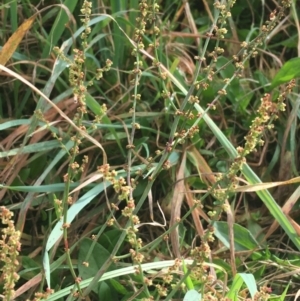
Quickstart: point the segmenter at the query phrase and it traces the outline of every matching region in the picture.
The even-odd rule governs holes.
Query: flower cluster
[[[122,211],[122,215],[128,218],[131,222],[131,226],[126,229],[127,233],[127,238],[130,244],[140,249],[142,245],[142,240],[136,237],[136,232],[139,230],[134,226],[140,223],[138,216],[134,214],[135,204],[134,199],[130,198],[130,191],[135,187],[134,179],[131,179],[131,186],[127,185],[126,180],[122,177],[117,177],[117,171],[111,170],[109,164],[106,164],[98,167],[98,171],[103,174],[104,179],[112,183],[112,186],[118,195],[118,200],[121,201],[126,200],[126,205]],[[118,211],[119,207],[115,204],[111,204],[112,208]],[[113,219],[108,221],[108,225],[113,226]],[[140,255],[137,254],[135,257]]]
[[[0,215],[2,223],[6,227],[1,230],[2,233],[0,241],[0,260],[4,263],[1,269],[3,273],[3,279],[4,283],[3,288],[4,289],[3,296],[4,296],[3,300],[12,300],[15,292],[14,290],[15,284],[19,280],[19,275],[17,274],[17,270],[19,266],[19,263],[17,259],[21,246],[20,239],[21,233],[15,229],[13,218],[13,213],[5,207],[1,205],[0,210]]]

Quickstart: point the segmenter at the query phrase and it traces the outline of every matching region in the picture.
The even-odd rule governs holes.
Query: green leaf
[[[105,262],[110,256],[110,252],[108,252],[108,250],[98,243],[90,239],[86,238],[80,244],[80,246],[78,258],[78,268],[82,279],[87,279],[96,275],[99,270]],[[83,262],[88,262],[89,265],[87,266],[84,265]],[[88,253],[90,253],[90,256],[88,256]]]
[[[104,245],[109,252],[113,252],[112,251],[116,244],[120,235],[121,235],[122,231],[118,229],[112,229],[114,230],[109,230],[102,234],[99,239],[98,242],[99,243],[102,245]]]
[[[187,287],[190,291],[193,290],[194,290],[194,286],[192,281],[190,277],[188,276],[187,278],[186,276],[185,283]],[[182,266],[184,274],[187,274],[188,272],[184,259],[182,262]]]
[[[99,283],[98,296],[99,300],[106,301],[114,300],[113,296],[112,295],[113,292],[109,286],[106,282],[101,282],[103,283]]]
[[[42,56],[43,58],[48,57],[51,51],[54,46],[57,46],[58,42],[66,28],[68,27],[64,26],[71,20],[72,16],[73,15],[71,15],[75,8],[77,4],[78,0],[66,0],[61,7],[54,22],[47,40],[44,46],[43,52]]]
[[[55,184],[44,185],[36,186],[8,186],[0,184],[0,189],[4,188],[12,191],[32,192],[35,193],[48,193],[53,192],[64,191],[65,187],[65,183],[57,183]],[[72,183],[70,187],[72,189],[76,188],[78,185],[78,183]]]
[[[128,292],[128,290],[119,282],[114,279],[110,279],[109,281],[111,285],[112,285],[116,292],[121,293],[119,294],[126,295]]]
[[[109,133],[104,136],[105,140],[107,140],[118,141],[118,143],[120,139],[125,139],[129,136],[124,132],[116,132],[113,134]]]
[[[273,89],[278,86],[282,84],[286,83],[292,80],[293,79],[300,77],[300,58],[293,58],[285,63],[279,71],[275,76],[271,84],[271,89]]]
[[[234,243],[236,251],[240,251],[251,250],[255,249],[260,248],[260,246],[250,232],[250,231],[243,227],[237,224],[234,224]],[[229,228],[227,222],[218,221],[214,223],[216,237],[228,248],[230,248],[229,233]]]
[[[41,266],[33,259],[28,256],[23,256],[19,259],[21,259],[22,265],[24,269],[20,272],[20,276],[24,279],[28,280],[32,278],[37,275],[40,271],[41,270]]]
[[[189,290],[185,295],[183,301],[201,301],[202,298],[200,292],[199,294],[196,290],[192,289],[193,290]]]
[[[252,298],[254,298],[254,296],[257,292],[257,287],[255,279],[253,275],[248,273],[239,273],[238,275],[242,278],[248,289]]]
[[[224,78],[231,78],[233,75],[235,71],[235,67],[234,66],[230,61],[230,60],[225,57],[221,56],[220,56],[217,61],[216,66],[219,70],[220,68],[220,73],[223,79]]]
[[[54,148],[60,148],[62,144],[58,141],[57,140],[53,140],[51,141],[41,142],[30,144],[20,148],[10,149],[12,150],[0,152],[0,158],[6,158],[4,157],[14,156],[18,154],[19,153],[25,154],[28,153],[34,153],[39,152],[48,151]]]
[[[230,290],[227,294],[226,297],[231,300],[238,300],[238,294],[243,284],[244,283],[245,283],[252,297],[252,299],[257,291],[257,288],[254,276],[252,274],[240,273],[239,273],[235,275],[233,282],[230,288]]]
[[[288,289],[290,285],[291,284],[288,284],[285,289],[281,296],[276,300],[281,301],[287,300],[285,299],[286,297],[286,295],[288,291]],[[273,298],[270,300],[275,300],[277,299],[273,299]]]
[[[101,282],[110,279],[122,276],[122,275],[135,274],[138,266],[136,264],[135,266],[131,266],[123,268],[121,268],[108,272],[104,273],[102,277],[97,281]],[[169,261],[163,260],[165,261],[153,262],[144,264],[140,264],[143,271],[151,271],[155,269],[161,270],[168,267],[174,266],[175,262],[175,260],[167,260]],[[74,285],[72,283],[72,285],[64,288],[57,291],[53,294],[49,296],[48,295],[47,301],[55,301],[59,298],[61,298],[69,294]],[[82,281],[79,284],[82,289],[87,287],[93,279],[93,277],[90,278]],[[188,264],[192,264],[193,260],[186,259],[185,262]],[[47,300],[43,299],[41,300],[45,301]]]

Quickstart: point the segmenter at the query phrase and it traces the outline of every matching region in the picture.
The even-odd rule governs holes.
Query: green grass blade
[[[252,297],[254,297],[254,296],[257,291],[257,289],[255,279],[253,275],[252,274],[240,273],[234,277],[234,279],[232,285],[230,286],[230,290],[227,294],[226,297],[231,300],[239,300],[238,296],[238,292],[240,291],[243,284],[244,283],[246,284]]]
[[[61,8],[55,20],[47,40],[44,47],[42,55],[42,59],[48,57],[54,46],[57,46],[57,44],[63,33],[66,28],[65,24],[66,25],[69,21],[70,19],[69,14],[73,12],[78,2],[78,0],[66,0],[63,4],[65,8]],[[68,15],[65,9],[67,8],[68,9]]]
[[[38,193],[47,193],[64,191],[65,185],[64,183],[57,183],[53,184],[46,185],[30,186],[8,186],[0,184],[0,188],[4,188],[13,191],[25,192]],[[80,184],[78,183],[73,183],[69,186],[73,189],[74,189]]]
[[[17,0],[9,2],[10,6],[10,17],[12,29],[13,33],[14,32],[17,30],[18,26],[18,15]]]
[[[191,277],[187,276],[189,277],[186,277],[185,281],[186,287],[187,285],[188,290],[193,290],[194,288],[194,287]],[[185,263],[184,258],[182,261],[182,266],[184,274],[187,274],[188,272],[188,270]]]
[[[133,274],[135,273],[138,266],[134,265],[136,266],[132,266],[118,269],[118,270],[111,271],[104,274],[99,281],[99,282],[118,277],[125,275]],[[150,263],[141,264],[141,269],[142,267],[143,271],[154,270],[156,269],[161,270],[165,268],[173,266],[176,262],[173,260],[170,260],[166,261],[162,261]],[[73,286],[69,286],[56,292],[48,297],[47,301],[54,301],[65,296],[69,295],[71,290],[72,290]],[[89,278],[91,279],[87,279],[80,282],[80,287],[83,288],[87,287],[93,278]],[[194,262],[191,260],[185,260],[187,264],[191,264]],[[47,300],[45,299],[41,299],[42,301],[46,301]]]
[[[18,154],[34,153],[52,150],[52,149],[61,147],[62,144],[56,140],[51,140],[53,141],[37,142],[39,143],[30,144],[26,146],[19,148],[12,149],[8,151],[0,152],[0,158],[5,158],[10,156],[14,156]]]

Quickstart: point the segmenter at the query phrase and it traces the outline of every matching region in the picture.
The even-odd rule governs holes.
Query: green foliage
[[[22,243],[22,250],[16,248],[2,260],[3,271],[15,276],[10,283],[16,282],[15,291],[6,279],[1,284],[0,293],[9,301],[16,292],[16,299],[41,300],[74,300],[87,297],[91,300],[286,300],[297,288],[298,254],[300,247],[296,201],[299,197],[300,189],[293,185],[299,183],[299,103],[297,87],[299,60],[297,51],[298,13],[294,2],[230,1],[154,1],[150,0],[110,1],[26,1],[20,6],[16,0],[0,5],[2,20],[0,67],[3,79],[0,88],[1,181],[0,200],[16,215],[16,231],[10,215],[8,219],[13,234],[22,233],[13,243],[2,237],[0,250]],[[19,251],[21,264],[9,265],[9,256],[16,257]],[[36,284],[29,295],[32,277]]]
[[[233,228],[234,236],[234,240],[235,250],[238,251],[253,250],[257,248],[260,248],[259,244],[247,229],[237,224],[234,224]],[[225,222],[219,221],[214,223],[216,237],[220,240],[225,247],[230,248],[230,237],[228,236],[229,232],[229,225]]]
[[[292,80],[300,77],[300,59],[298,58],[293,58],[285,63],[273,79],[271,84],[271,88],[273,89],[278,86],[282,84],[290,82]]]

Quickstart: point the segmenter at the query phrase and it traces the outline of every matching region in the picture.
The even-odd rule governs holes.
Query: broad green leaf
[[[202,299],[202,298],[201,294],[196,291],[197,290],[191,289],[193,290],[189,290],[185,295],[183,301],[201,301]]]
[[[234,224],[234,243],[236,251],[240,251],[251,250],[255,249],[260,248],[260,246],[250,232],[250,231],[243,227],[237,224]],[[230,248],[229,234],[229,230],[228,223],[226,222],[218,221],[214,223],[216,237],[228,248]]]
[[[235,71],[235,66],[234,68],[232,61],[231,63],[229,59],[225,58],[227,57],[220,56],[217,61],[216,66],[220,71],[221,76],[225,79],[226,78],[231,78],[233,75]]]
[[[113,294],[116,294],[114,290],[112,290],[110,286],[105,282],[101,282],[98,286],[98,296],[99,300],[107,301],[111,300],[115,300],[113,296]]]
[[[109,230],[102,234],[99,239],[98,241],[101,245],[105,246],[108,251],[111,252],[113,249],[118,240],[118,238],[120,235],[122,231],[118,229],[112,229],[114,230]]]
[[[105,261],[109,258],[110,254],[110,252],[105,248],[103,246],[96,242],[91,239],[86,238],[80,243],[79,247],[78,264],[78,269],[82,278],[83,279],[87,279],[94,276],[102,266]],[[92,247],[91,254],[88,259],[87,257],[88,252],[89,253]],[[84,266],[83,262],[88,262],[88,266]]]
[[[278,86],[282,84],[286,83],[292,80],[293,79],[300,77],[300,58],[293,58],[285,63],[276,75],[272,81],[271,85],[271,89],[273,89]]]

